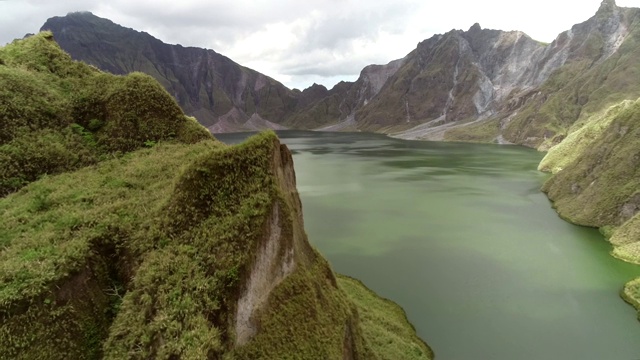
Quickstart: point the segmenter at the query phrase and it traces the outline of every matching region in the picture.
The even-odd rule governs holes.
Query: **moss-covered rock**
[[[0,197],[14,191],[46,174],[53,174],[93,164],[103,158],[154,144],[159,141],[174,141],[192,143],[212,137],[208,131],[185,116],[173,98],[154,80],[149,76],[137,73],[122,77],[103,73],[88,65],[74,61],[58,47],[48,31],[22,40],[18,40],[0,49],[0,143]]]
[[[381,301],[358,285],[340,286],[327,262],[309,245],[305,233],[290,152],[271,131],[251,138],[244,143],[230,148],[210,139],[191,145],[163,143],[73,172],[43,178],[0,200],[0,318],[0,358],[47,359],[196,359],[213,358],[236,359],[350,359],[403,358],[406,350],[420,358],[430,358],[429,350],[416,336],[398,308],[387,302],[376,305],[375,318],[367,307]],[[375,324],[376,320],[386,318],[392,323]]]
[[[358,280],[345,276],[339,275],[338,280],[339,286],[358,309],[363,335],[367,343],[374,351],[379,359],[391,360],[400,359],[409,360],[428,359],[433,358],[433,353],[429,346],[416,336],[413,326],[409,323],[403,309],[391,301],[381,298],[367,288]]]

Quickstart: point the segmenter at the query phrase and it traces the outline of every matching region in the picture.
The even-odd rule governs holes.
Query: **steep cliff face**
[[[146,33],[122,27],[108,20],[83,11],[49,19],[43,26],[42,30],[51,30],[60,46],[77,60],[81,60],[111,73],[122,74],[139,71],[150,75],[160,82],[177,101],[186,113],[195,117],[204,125],[214,132],[219,132],[270,128],[277,129],[285,127],[278,124],[297,107],[299,93],[290,90],[280,83],[262,74],[238,64],[212,50],[166,44]]]
[[[389,308],[390,313],[376,315],[391,319],[377,339],[366,338],[359,317],[359,305],[350,300],[348,293],[367,291],[360,285],[343,290],[326,261],[307,243],[291,155],[272,133],[264,133],[232,148],[211,140],[192,145],[164,144],[130,154],[127,158],[102,162],[98,166],[41,180],[0,201],[0,231],[2,244],[0,282],[0,357],[16,359],[46,358],[51,359],[158,359],[227,358],[366,359],[386,358],[395,351],[409,351],[417,359],[430,359],[430,349],[418,339],[400,310]],[[392,327],[399,327],[410,336],[397,338]],[[377,344],[397,344],[382,351]],[[371,294],[376,302],[385,303]]]
[[[372,66],[364,69],[359,79],[340,97],[342,109],[331,113],[341,126],[331,126],[328,130],[345,128],[382,132],[409,139],[453,140],[510,142],[546,149],[562,140],[570,131],[572,125],[605,108],[626,99],[636,99],[640,93],[633,80],[640,62],[638,55],[638,9],[617,7],[614,1],[603,1],[596,15],[562,33],[550,44],[542,44],[517,31],[508,32],[485,29],[476,24],[467,31],[454,30],[423,41],[406,57],[381,67]],[[312,106],[304,115],[313,119],[321,118]],[[332,102],[329,96],[320,103]],[[376,79],[374,86],[369,86],[372,78]]]
[[[363,126],[382,129],[395,126],[399,129],[410,129],[399,136],[410,138],[421,138],[424,128],[441,128],[450,124],[467,122],[491,115],[496,109],[496,105],[514,88],[529,86],[537,81],[533,75],[516,74],[517,69],[525,69],[531,66],[524,53],[535,54],[542,53],[543,46],[520,32],[506,32],[482,29],[477,24],[465,32],[455,30],[443,35],[437,35],[419,44],[417,48],[403,60],[403,66],[390,78],[376,98],[360,109],[356,116],[356,121]]]

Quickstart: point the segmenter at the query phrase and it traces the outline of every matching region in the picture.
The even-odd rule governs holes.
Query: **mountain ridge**
[[[176,99],[187,114],[197,117],[201,123],[215,132],[246,130],[266,128],[278,129],[286,128],[280,125],[281,118],[296,108],[300,92],[289,89],[272,78],[240,65],[227,57],[209,49],[166,44],[149,34],[120,26],[107,19],[100,18],[89,12],[75,12],[63,17],[55,17],[48,19],[41,29],[52,31],[61,47],[72,55],[74,59],[86,62],[103,70],[118,74],[125,74],[132,71],[144,72],[156,78]]]

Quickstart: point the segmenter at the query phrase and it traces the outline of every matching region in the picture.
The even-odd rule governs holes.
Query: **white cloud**
[[[127,27],[147,32],[166,42],[213,49],[243,65],[264,73],[292,87],[304,88],[315,82],[330,86],[342,79],[354,80],[363,67],[372,63],[385,63],[404,56],[416,47],[417,43],[437,33],[444,33],[454,28],[467,30],[476,21],[483,27],[506,30],[521,30],[538,40],[550,42],[561,32],[595,14],[601,0],[541,0],[534,2],[515,2],[511,0],[459,0],[437,1],[432,0],[368,1],[344,0],[267,0],[201,1],[149,0],[73,1],[55,2],[40,0],[18,1],[0,1],[0,45],[38,30],[48,17],[64,15],[71,11],[87,10]],[[616,0],[619,6],[640,6],[640,0]]]

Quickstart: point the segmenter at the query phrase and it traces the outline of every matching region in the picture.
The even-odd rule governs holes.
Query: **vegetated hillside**
[[[76,143],[92,157],[90,161],[56,169],[60,174],[43,176],[0,200],[0,358],[5,359],[356,359],[431,359],[431,351],[418,337],[397,305],[379,298],[356,281],[335,276],[325,259],[307,242],[291,155],[271,131],[232,147],[221,144],[192,119],[186,118],[168,94],[148,76],[136,74],[125,77],[104,74],[83,64],[71,61],[53,42],[50,33],[43,33],[1,48],[0,81],[26,85],[50,97],[43,100],[16,86],[2,88],[2,126],[8,145],[2,145],[6,163],[25,158],[24,165],[30,167],[29,149],[15,146],[15,139],[27,139],[41,146],[72,153]],[[55,161],[56,152],[37,153],[43,163]]]
[[[560,215],[573,223],[600,228],[614,246],[613,255],[627,261],[640,264],[640,99],[633,101],[625,101],[587,119],[585,124],[570,133],[564,141],[551,149],[541,163],[540,168],[546,171],[553,171],[554,175],[545,183],[543,189],[549,196]],[[625,298],[640,310],[640,278],[625,286]]]
[[[146,33],[123,27],[87,12],[78,12],[47,20],[40,30],[52,30],[61,47],[77,60],[81,60],[111,73],[122,74],[139,71],[150,75],[160,82],[176,99],[186,113],[195,117],[213,132],[265,129],[285,129],[281,123],[298,108],[315,99],[313,91],[305,92],[293,91],[271,78],[253,70],[242,66],[212,50],[166,44]]]
[[[62,172],[93,164],[103,158],[137,149],[162,140],[171,140],[189,143],[212,137],[195,119],[185,117],[173,98],[149,76],[139,73],[122,76],[107,74],[85,64],[74,61],[57,46],[50,33],[45,32],[24,40],[14,42],[0,49],[0,196],[6,195],[43,176]]]

